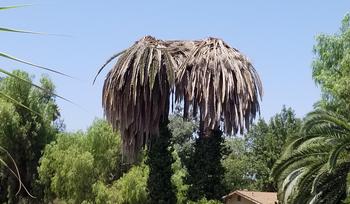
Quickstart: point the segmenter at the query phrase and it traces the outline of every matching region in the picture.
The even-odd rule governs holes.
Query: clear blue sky
[[[283,2],[281,1],[184,1],[119,1],[84,1],[80,0],[70,1],[43,1],[24,1],[10,0],[0,2],[0,6],[24,4],[33,4],[29,7],[0,12],[0,26],[52,33],[69,35],[69,37],[25,35],[0,33],[0,50],[35,63],[54,68],[80,79],[75,80],[49,73],[55,84],[59,94],[77,103],[81,108],[61,100],[57,100],[68,130],[86,129],[96,117],[103,117],[101,102],[101,92],[103,81],[109,67],[101,75],[94,86],[91,85],[94,75],[102,64],[113,54],[129,46],[136,40],[145,35],[151,35],[163,39],[201,39],[210,36],[222,38],[230,45],[239,49],[251,59],[262,79],[265,93],[262,105],[262,117],[267,119],[281,110],[283,104],[293,108],[298,116],[303,116],[312,109],[313,104],[320,98],[320,91],[313,81],[311,75],[311,64],[314,56],[312,52],[316,34],[337,32],[341,21],[346,12],[350,12],[350,1],[332,1],[304,0]],[[19,68],[38,75],[40,71],[30,67],[0,59],[0,67],[15,69]]]

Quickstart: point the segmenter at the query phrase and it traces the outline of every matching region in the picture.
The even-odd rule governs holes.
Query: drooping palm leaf
[[[44,92],[52,95],[68,102],[74,104],[73,102],[68,99],[65,98],[52,92],[33,83],[27,80],[17,76],[16,75],[6,71],[6,70],[0,68],[0,72],[5,74],[9,76],[17,79],[25,83],[29,84],[34,87],[38,89],[39,89]]]
[[[259,77],[253,66],[248,59],[237,50],[227,45],[224,41],[214,38],[209,38],[202,41],[195,41],[194,47],[180,67],[177,75],[176,90],[176,100],[185,102],[184,115],[186,117],[191,107],[195,114],[199,108],[200,116],[200,120],[204,122],[204,130],[209,129],[213,129],[219,125],[222,118],[225,132],[229,134],[240,132],[242,133],[244,129],[248,129],[251,122],[259,110],[259,99],[262,95],[262,85]]]
[[[38,115],[39,116],[41,116],[41,114],[33,110],[27,106],[26,106],[19,102],[15,99],[14,99],[10,96],[0,91],[0,97],[4,99],[9,101],[15,105],[20,106]]]
[[[18,5],[14,6],[10,6],[0,7],[0,10],[5,10],[17,8],[29,6],[30,5]]]
[[[45,34],[43,33],[35,32],[22,30],[12,29],[8,28],[0,27],[0,31],[3,32],[13,32],[18,33],[33,34]]]
[[[105,63],[98,71],[95,77],[94,76],[93,84],[94,84],[98,76],[107,65],[113,60],[118,57],[125,52],[125,50],[123,51],[118,53],[114,55],[109,59],[105,62]]]
[[[224,126],[227,133],[235,133],[249,127],[251,121],[259,110],[259,98],[262,94],[262,87],[260,79],[252,65],[239,51],[230,47],[221,40],[213,38],[201,41],[182,41],[178,40],[166,41],[157,40],[147,35],[128,49],[110,58],[98,71],[98,75],[106,65],[114,59],[119,57],[115,66],[107,75],[103,89],[103,105],[106,117],[113,127],[120,129],[123,138],[124,152],[129,158],[134,158],[135,154],[148,141],[148,137],[153,134],[157,135],[159,122],[168,115],[169,107],[169,95],[176,83],[176,102],[183,101],[185,105],[184,116],[188,115],[191,104],[195,116],[198,108],[203,115],[201,120],[205,121],[205,127],[212,128],[219,123],[222,117],[224,118]]]
[[[52,72],[58,74],[68,77],[72,78],[72,77],[68,75],[61,72],[57,71],[53,69],[48,68],[43,66],[37,65],[21,59],[11,56],[5,53],[0,52],[0,57],[6,58],[11,60],[19,62],[25,64],[39,68]]]
[[[340,115],[333,112],[322,110],[315,110],[307,115],[301,133],[301,137],[292,142],[283,155],[275,164],[272,170],[272,175],[278,182],[281,187],[282,182],[288,180],[288,175],[297,169],[301,168],[305,169],[302,176],[298,177],[298,181],[293,183],[294,190],[289,196],[280,187],[279,194],[281,198],[288,197],[288,203],[325,203],[329,204],[334,203],[339,203],[344,197],[346,190],[346,179],[350,169],[350,163],[348,153],[350,146],[350,120]],[[319,165],[316,162],[321,161]]]
[[[159,123],[168,118],[169,106],[169,96],[171,87],[174,80],[170,80],[174,75],[173,69],[175,61],[168,52],[163,42],[150,36],[146,36],[137,42],[119,56],[118,60],[113,69],[109,71],[104,83],[102,101],[105,114],[107,119],[112,125],[114,129],[120,129],[123,141],[123,152],[129,161],[133,162],[138,151],[148,142],[148,138],[152,135],[158,135],[159,127]]]

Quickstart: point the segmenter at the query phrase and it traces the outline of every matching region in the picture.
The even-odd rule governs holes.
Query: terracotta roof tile
[[[235,191],[226,196],[225,195],[225,200],[235,194],[239,195],[258,204],[276,204],[278,201],[276,192],[258,192],[252,191],[238,190],[236,191]]]

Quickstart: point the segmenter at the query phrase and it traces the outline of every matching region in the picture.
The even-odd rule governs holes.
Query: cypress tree
[[[186,180],[190,186],[188,192],[188,199],[193,201],[197,201],[204,197],[208,199],[212,199],[221,200],[221,197],[224,196],[225,190],[223,182],[224,175],[225,171],[222,165],[221,161],[222,157],[225,152],[224,143],[224,139],[222,136],[222,131],[216,129],[211,131],[211,136],[201,136],[196,139],[194,146],[194,150],[190,159],[187,165],[189,175]]]
[[[176,204],[176,197],[175,188],[171,181],[171,177],[173,173],[172,168],[172,164],[174,161],[169,148],[172,134],[167,125],[168,125],[169,121],[167,120],[160,124],[160,129],[159,136],[155,137],[151,137],[151,143],[149,147],[148,156],[146,163],[149,167],[149,177],[147,183],[151,203],[166,204]]]

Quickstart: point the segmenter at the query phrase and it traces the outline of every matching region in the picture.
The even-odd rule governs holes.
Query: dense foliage
[[[323,98],[316,106],[316,110],[308,114],[299,137],[294,138],[284,152],[282,157],[277,161],[273,170],[272,175],[278,183],[279,198],[284,203],[333,203],[340,203],[347,195],[347,190],[349,186],[348,178],[349,168],[349,148],[350,114],[349,110],[350,94],[349,84],[350,58],[350,16],[348,13],[343,20],[341,28],[339,33],[332,35],[320,35],[317,39],[317,43],[314,48],[316,58],[313,64],[313,78],[321,87]]]
[[[107,117],[114,126],[121,128],[123,136],[130,143],[124,143],[124,152],[132,154],[138,151],[148,142],[150,147],[135,165],[126,164],[121,155],[123,148],[120,134],[113,131],[110,125],[104,120],[96,120],[86,132],[80,131],[72,133],[65,132],[55,100],[54,85],[47,77],[41,77],[39,87],[33,86],[32,77],[21,71],[8,72],[0,69],[6,77],[0,76],[0,161],[0,203],[101,203],[141,204],[154,203],[193,203],[209,204],[220,203],[222,196],[234,190],[243,189],[262,191],[278,191],[279,200],[283,203],[293,204],[304,203],[349,203],[350,167],[349,153],[350,149],[350,13],[344,18],[339,32],[333,35],[319,35],[314,50],[316,57],[313,63],[313,78],[322,89],[322,100],[315,105],[316,109],[307,115],[304,121],[296,117],[293,110],[285,107],[268,121],[260,119],[242,136],[225,138],[220,130],[223,123],[226,128],[225,133],[234,133],[248,126],[259,108],[258,95],[262,93],[260,81],[249,61],[222,41],[214,38],[194,42],[160,41],[148,36],[123,53],[120,59],[125,63],[119,63],[121,74],[107,82],[104,91],[104,104],[107,108]],[[169,88],[175,85],[173,65],[179,65],[183,60],[185,65],[179,67],[177,90],[184,91],[176,94],[177,100],[183,102],[183,110],[170,115],[168,125],[169,101]],[[207,57],[222,51],[227,52],[217,64],[229,64],[213,70],[211,64],[214,57]],[[248,76],[230,81],[242,67],[249,70]],[[116,89],[120,95],[129,95],[127,104],[114,99]],[[225,105],[243,93],[243,103]],[[0,52],[1,57],[32,65],[22,61]],[[158,44],[175,49],[170,51],[159,49],[153,45]],[[184,56],[195,46],[196,50],[186,62]],[[118,110],[124,117],[117,115],[112,103],[121,105]],[[135,103],[138,96],[144,96],[145,103]],[[226,62],[239,55],[238,64]],[[148,69],[148,81],[143,78],[146,64]],[[113,81],[123,79],[125,72],[128,79],[119,84]],[[236,89],[237,83],[241,83],[248,90]],[[207,66],[197,66],[200,61],[206,62]],[[1,31],[22,32],[1,28]],[[211,70],[208,76],[201,69]],[[13,7],[0,7],[1,11]],[[127,110],[132,107],[132,116]],[[131,67],[134,71],[124,72]],[[237,109],[244,114],[237,114]],[[230,90],[234,92],[231,99]],[[13,173],[17,169],[19,174]]]
[[[121,158],[121,144],[119,134],[113,133],[112,128],[104,121],[96,120],[86,133],[81,132],[73,133],[64,133],[57,136],[57,140],[48,145],[45,150],[44,154],[40,161],[39,173],[40,175],[40,182],[45,188],[45,198],[46,202],[56,199],[70,203],[95,202],[95,199],[105,199],[112,195],[106,195],[114,189],[122,189],[117,193],[118,199],[125,199],[125,193],[129,193],[130,189],[134,188],[134,191],[139,191],[139,188],[145,188],[145,178],[143,184],[139,185],[142,180],[140,177],[135,177],[124,175],[122,180],[115,181],[123,175],[123,166]],[[137,168],[128,173],[144,176]],[[131,181],[138,178],[140,181],[134,180],[134,185]],[[114,196],[110,199],[116,199]]]
[[[314,48],[316,58],[313,63],[313,78],[317,84],[321,87],[323,97],[319,104],[321,107],[333,110],[349,117],[350,117],[349,107],[350,109],[350,85],[349,87],[350,76],[350,14],[347,14],[344,18],[339,32],[333,35],[322,34],[317,37],[317,42]]]
[[[294,111],[290,108],[283,107],[281,112],[272,117],[268,123],[261,118],[257,123],[253,125],[249,132],[242,138],[234,138],[230,139],[226,142],[231,152],[223,161],[224,166],[227,172],[225,174],[225,184],[228,191],[243,189],[262,191],[276,191],[276,185],[270,177],[271,170],[275,162],[281,155],[287,141],[292,138],[296,137],[301,125],[301,120],[296,117]]]
[[[273,171],[273,175],[279,183],[279,198],[285,203],[299,203],[303,202],[310,203],[328,203],[326,204],[338,203],[345,198],[347,189],[347,176],[350,169],[350,161],[348,157],[349,152],[348,148],[350,145],[350,121],[341,116],[334,113],[320,110],[317,110],[308,114],[302,130],[303,135],[292,142],[285,151],[283,157],[276,163]]]
[[[221,160],[225,152],[224,139],[221,131],[215,131],[211,137],[198,137],[195,142],[193,151],[188,162],[187,167],[189,176],[187,178],[187,184],[189,184],[188,194],[188,198],[193,201],[197,201],[204,197],[210,199],[215,199],[220,200],[225,193],[225,189],[223,183],[223,179],[225,171],[224,167],[222,165]]]
[[[171,180],[173,173],[172,164],[174,161],[170,148],[170,141],[172,134],[168,127],[168,121],[164,121],[160,126],[159,137],[151,137],[151,143],[149,147],[148,155],[146,163],[149,167],[149,177],[147,183],[151,203],[168,204],[176,204],[176,197],[175,188]]]
[[[20,177],[24,185],[30,192],[36,196],[40,196],[41,192],[40,187],[35,181],[38,175],[37,170],[37,166],[43,150],[46,144],[50,143],[55,137],[55,135],[58,130],[57,125],[54,125],[59,117],[58,109],[53,96],[48,92],[44,92],[38,89],[34,88],[29,84],[12,77],[6,77],[0,81],[0,91],[4,93],[22,104],[30,108],[32,111],[4,99],[0,98],[0,146],[6,149],[12,156],[17,165],[18,169],[20,173]],[[3,166],[0,166],[0,202],[16,203],[24,199],[30,199],[28,193],[22,189],[19,193],[19,197],[15,195],[20,186],[17,178],[7,169]],[[40,79],[41,85],[52,92],[54,91],[54,86],[48,78],[44,77]],[[14,71],[13,74],[26,80],[31,82],[31,78],[27,73],[20,71]],[[1,154],[1,156],[14,171],[15,167],[12,165],[12,161],[5,155]]]

